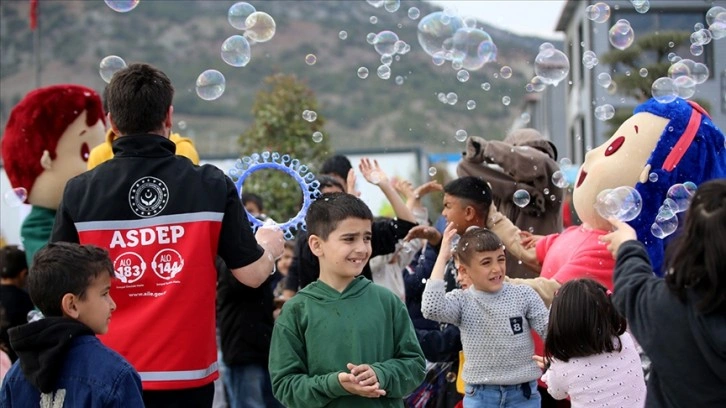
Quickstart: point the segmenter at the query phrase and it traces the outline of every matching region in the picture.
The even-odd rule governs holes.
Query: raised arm
[[[372,161],[367,158],[362,158],[359,167],[360,170],[365,179],[370,183],[378,186],[391,204],[395,213],[398,218],[416,224],[416,220],[412,212],[403,201],[394,188],[386,173],[380,167],[376,159]]]
[[[421,310],[425,318],[436,321],[454,324],[458,326],[460,324],[462,304],[460,298],[456,296],[460,291],[456,290],[447,294],[445,290],[444,273],[448,262],[451,257],[451,251],[452,239],[456,234],[456,230],[453,223],[449,223],[444,232],[438,256],[430,277],[426,284],[422,299]]]

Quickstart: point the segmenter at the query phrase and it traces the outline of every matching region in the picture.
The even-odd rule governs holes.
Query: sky
[[[562,37],[562,34],[556,34],[554,30],[566,1],[562,0],[505,0],[430,0],[430,2],[444,7],[455,7],[461,15],[471,15],[489,24],[521,34],[526,34],[550,37]]]

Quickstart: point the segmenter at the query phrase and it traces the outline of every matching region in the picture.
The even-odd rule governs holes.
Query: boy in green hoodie
[[[359,275],[371,255],[371,234],[372,212],[360,199],[345,193],[324,194],[311,205],[306,216],[309,246],[320,262],[320,275],[317,281],[307,286],[285,304],[273,330],[269,366],[274,396],[288,407],[404,407],[403,398],[417,387],[424,379],[424,359],[406,308],[399,298],[388,289],[376,285]]]

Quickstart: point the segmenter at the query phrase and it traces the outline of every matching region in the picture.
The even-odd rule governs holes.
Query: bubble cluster
[[[639,192],[635,188],[627,186],[624,186],[613,189],[608,189],[604,190],[598,194],[594,208],[602,218],[606,219],[611,218],[615,218],[621,221],[630,221],[636,218],[640,214],[642,207],[642,198]]]
[[[226,39],[221,46],[221,57],[223,61],[229,65],[236,67],[243,67],[247,65],[251,58],[251,48],[248,40],[244,36],[238,35],[233,35]]]
[[[196,93],[201,99],[209,101],[218,99],[224,92],[226,85],[226,81],[224,75],[219,71],[210,69],[203,72],[199,75],[196,81]]]
[[[610,8],[607,4],[602,2],[599,2],[594,4],[587,7],[585,11],[588,19],[597,23],[604,23],[609,19],[610,15]]]
[[[599,62],[599,60],[596,55],[595,52],[588,50],[583,53],[582,62],[585,67],[585,68],[590,69],[594,68]]]
[[[141,0],[104,0],[107,6],[113,10],[120,13],[124,13],[128,12],[132,10],[138,6]]]
[[[496,60],[497,48],[488,32],[476,28],[476,19],[464,19],[451,10],[446,10],[442,12],[434,12],[422,18],[419,22],[417,30],[417,37],[423,50],[437,61],[443,59],[451,62],[455,69],[478,70],[488,62]]]
[[[629,21],[624,19],[620,19],[609,29],[609,40],[612,46],[620,50],[626,49],[632,45],[634,41],[635,35]]]
[[[717,40],[726,37],[726,8],[719,6],[715,6],[707,11],[706,16],[706,21],[713,40]]]
[[[3,196],[3,200],[5,204],[9,207],[18,207],[26,201],[28,196],[26,189],[22,187],[18,187],[11,190],[6,191]]]
[[[302,117],[304,120],[312,123],[312,122],[316,121],[318,116],[316,112],[311,110],[304,110],[302,114]]]
[[[686,182],[682,184],[675,184],[669,188],[666,198],[660,208],[654,222],[651,226],[651,233],[658,238],[664,238],[672,234],[678,228],[678,219],[677,214],[687,210],[691,200],[696,191],[697,186],[691,182]]]
[[[594,111],[595,116],[598,120],[602,121],[606,121],[612,119],[614,115],[615,111],[613,105],[609,104],[602,104],[604,105],[597,106]]]
[[[513,200],[514,204],[521,208],[522,208],[528,205],[530,201],[530,195],[527,191],[523,189],[518,189],[520,190],[515,191],[513,195]]]
[[[101,77],[106,83],[110,83],[113,74],[127,66],[125,62],[121,57],[115,55],[111,55],[102,59],[99,65],[99,72]]]
[[[553,47],[547,47],[543,49],[542,45],[538,54],[535,59],[534,69],[537,76],[546,84],[550,84],[555,86],[568,76],[570,67],[568,57],[561,51]]]

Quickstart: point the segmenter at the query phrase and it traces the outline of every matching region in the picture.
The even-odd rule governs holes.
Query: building
[[[635,33],[636,42],[639,35],[661,31],[676,30],[692,33],[697,22],[706,26],[706,13],[712,6],[726,7],[726,0],[651,0],[649,10],[644,13],[637,12],[631,1],[605,1],[610,8],[610,17],[600,24],[587,18],[586,8],[597,2],[590,0],[568,0],[559,19],[556,30],[564,32],[566,36],[564,51],[569,57],[571,65],[569,83],[563,82],[566,88],[565,104],[566,152],[560,155],[570,157],[573,163],[581,163],[587,150],[601,144],[611,136],[610,123],[595,118],[594,111],[598,105],[610,104],[617,109],[632,110],[638,103],[637,99],[624,97],[611,88],[607,89],[598,84],[597,77],[602,73],[607,73],[614,77],[626,68],[604,64],[601,60],[593,69],[586,68],[582,62],[584,53],[590,49],[599,57],[614,49],[608,38],[608,30],[620,19],[628,20]],[[673,47],[671,51],[680,57],[707,64],[710,74],[706,82],[696,86],[696,93],[691,99],[706,101],[710,104],[709,112],[714,123],[722,130],[726,130],[726,37],[707,44],[699,57],[692,55],[688,46]],[[645,55],[640,58],[646,61],[655,62],[655,55]],[[639,75],[637,71],[629,75]]]

